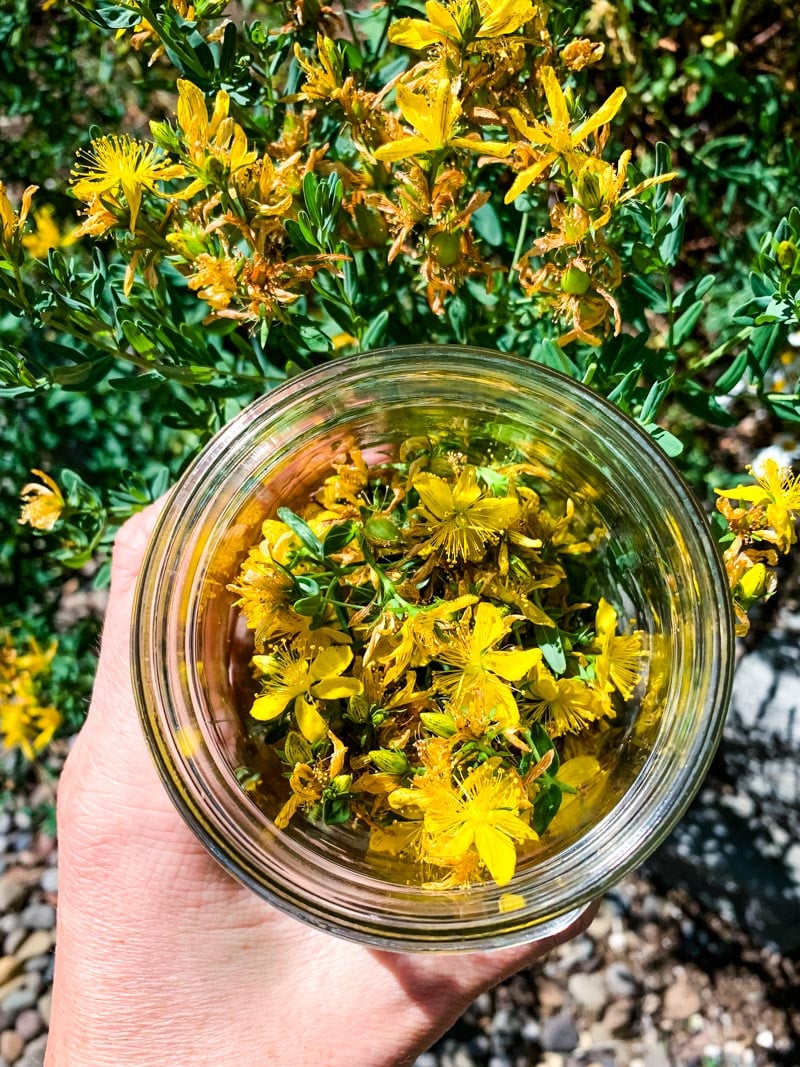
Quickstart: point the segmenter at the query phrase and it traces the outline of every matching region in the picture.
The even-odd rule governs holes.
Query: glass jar
[[[249,406],[210,442],[175,486],[152,538],[139,582],[134,619],[133,678],[145,732],[163,781],[184,818],[218,861],[239,880],[283,911],[341,936],[395,950],[475,949],[508,945],[551,934],[648,856],[673,828],[702,782],[720,736],[730,692],[733,663],[733,625],[726,579],[705,518],[683,481],[651,438],[610,403],[557,372],[511,356],[475,349],[422,346],[373,352],[333,362],[289,381]],[[608,787],[575,807],[566,829],[542,839],[536,852],[520,858],[513,881],[502,889],[491,883],[437,892],[404,882],[395,870],[378,868],[340,827],[317,829],[298,819],[281,832],[240,786],[235,775],[244,742],[230,663],[238,622],[228,587],[249,547],[260,540],[260,523],[286,502],[301,500],[330,472],[332,459],[354,444],[371,456],[388,456],[404,439],[446,429],[477,446],[515,449],[548,470],[554,494],[580,499],[606,531],[597,571],[600,592],[649,635],[649,669],[628,717],[615,731]]]

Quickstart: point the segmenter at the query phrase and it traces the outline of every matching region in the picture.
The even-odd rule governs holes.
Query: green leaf
[[[561,347],[548,338],[535,344],[529,356],[531,360],[558,371],[572,378],[578,378],[578,370]]]
[[[545,660],[552,671],[558,675],[562,675],[566,669],[566,657],[560,632],[557,628],[535,625],[534,630],[537,643],[543,654]]]
[[[668,457],[675,457],[679,455],[683,452],[683,445],[681,441],[667,430],[655,423],[650,423],[643,427],[648,433],[659,445]]]
[[[379,347],[383,341],[389,318],[389,314],[388,310],[383,310],[376,315],[369,324],[361,339],[361,350],[368,350],[375,347]]]
[[[307,524],[288,507],[282,507],[277,510],[278,519],[288,526],[314,558],[321,561],[324,557],[323,544]]]
[[[703,312],[705,305],[703,300],[698,300],[685,310],[673,324],[672,335],[672,341],[675,348],[679,347],[692,333],[696,324]]]
[[[332,526],[326,533],[323,542],[323,551],[325,556],[329,556],[339,552],[349,544],[354,539],[356,531],[352,522],[345,522]]]
[[[673,379],[672,374],[670,376],[660,381],[655,382],[651,387],[643,404],[638,418],[641,423],[646,424],[652,423],[657,416],[660,407],[663,401],[670,391]]]
[[[558,811],[562,801],[562,791],[554,782],[545,787],[533,803],[533,828],[539,835],[543,834]]]

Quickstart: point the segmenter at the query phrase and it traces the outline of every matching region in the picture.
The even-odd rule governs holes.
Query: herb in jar
[[[534,848],[556,819],[563,823],[578,795],[603,786],[602,737],[641,684],[648,653],[642,631],[619,632],[618,611],[598,593],[593,558],[605,535],[571,499],[555,499],[543,470],[520,455],[505,463],[485,455],[478,463],[449,443],[413,438],[404,442],[396,458],[368,463],[354,447],[297,512],[284,506],[262,524],[262,541],[252,547],[232,588],[247,626],[253,631],[255,688],[245,716],[247,733],[277,756],[289,789],[275,822],[282,829],[300,815],[314,822],[367,826],[372,853],[399,856],[409,864],[409,880],[438,888],[492,879],[501,887],[512,879],[519,855]],[[267,786],[263,771],[242,767],[239,780],[256,794]]]

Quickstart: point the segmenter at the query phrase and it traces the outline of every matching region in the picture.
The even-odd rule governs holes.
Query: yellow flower
[[[296,763],[290,777],[291,796],[281,809],[275,819],[275,824],[278,829],[285,829],[298,809],[305,807],[312,807],[321,801],[324,791],[342,774],[347,748],[333,732],[327,730],[327,735],[333,746],[327,768],[319,760],[313,767],[307,763]]]
[[[29,483],[23,486],[20,494],[23,504],[18,522],[22,524],[28,524],[34,528],[45,531],[51,530],[61,516],[66,502],[56,482],[42,471],[33,468],[32,473],[42,479],[45,484]]]
[[[448,148],[457,148],[503,158],[511,152],[512,146],[508,144],[481,140],[479,136],[462,137],[454,135],[454,130],[461,115],[461,104],[449,80],[441,79],[434,84],[425,85],[422,92],[414,92],[403,85],[397,86],[397,104],[404,119],[417,132],[413,135],[405,135],[380,147],[374,152],[377,159],[390,162],[411,158],[430,152],[441,152]]]
[[[457,719],[466,712],[467,725],[482,733],[487,721],[492,719],[502,729],[513,728],[519,722],[519,711],[511,688],[506,682],[519,680],[532,669],[541,663],[542,654],[540,649],[518,650],[496,650],[495,646],[504,639],[510,627],[510,620],[504,618],[495,606],[486,602],[480,602],[472,620],[471,609],[465,611],[458,628],[438,653],[438,660],[455,669],[437,674],[435,681],[439,690],[447,693]]]
[[[225,174],[230,175],[255,162],[258,154],[254,151],[248,151],[247,140],[243,128],[228,116],[230,100],[229,94],[223,90],[218,91],[215,98],[213,113],[209,116],[203,93],[193,83],[178,78],[178,92],[177,121],[182,132],[188,158],[198,176],[180,195],[187,198],[204,189],[211,183],[220,179],[220,166]],[[217,163],[216,168],[208,164]]]
[[[89,149],[79,154],[79,161],[73,169],[73,191],[77,199],[89,204],[106,195],[116,196],[120,191],[124,194],[130,213],[130,230],[134,231],[141,204],[143,192],[147,190],[158,196],[166,196],[157,187],[156,183],[186,177],[186,170],[182,165],[172,163],[161,155],[159,149],[154,145],[135,140],[128,135],[116,136],[102,136],[92,141]]]
[[[255,643],[257,648],[262,648],[267,640],[287,635],[286,614],[290,605],[289,594],[292,589],[291,581],[283,575],[258,548],[250,552],[246,561],[242,566],[237,582],[227,586],[230,591],[239,595],[235,605],[240,608],[248,627],[255,631]]]
[[[244,259],[223,255],[217,257],[204,252],[197,256],[192,265],[192,273],[187,280],[188,287],[195,291],[217,311],[227,309],[237,292],[239,284],[239,276],[245,263]]]
[[[290,701],[294,699],[294,713],[300,730],[309,741],[317,741],[327,733],[327,724],[317,710],[315,700],[332,700],[354,696],[363,692],[363,685],[358,679],[340,677],[354,659],[351,649],[345,646],[323,648],[313,659],[286,651],[254,656],[252,662],[265,676],[260,694],[256,699],[250,711],[251,716],[260,721],[271,721],[283,713]]]
[[[34,233],[23,236],[22,243],[29,254],[37,258],[46,258],[50,249],[65,248],[74,244],[78,236],[78,231],[76,227],[69,227],[63,234],[54,216],[54,208],[50,205],[45,205],[41,210],[33,212],[33,219],[35,227]]]
[[[449,561],[463,560],[477,562],[484,558],[487,544],[495,543],[503,532],[518,518],[519,503],[514,497],[495,497],[489,491],[484,492],[477,483],[474,467],[466,466],[452,487],[442,478],[427,472],[419,473],[411,483],[419,496],[420,504],[417,510],[426,523],[431,534],[423,547],[429,551],[443,548]]]
[[[416,808],[422,812],[422,832],[415,842],[420,861],[444,867],[457,867],[474,851],[498,886],[506,885],[514,875],[517,857],[516,843],[538,840],[538,836],[520,814],[531,806],[518,773],[500,768],[495,760],[490,760],[473,770],[463,779],[454,781],[443,776],[423,774],[414,778],[414,788],[397,790],[388,796],[390,805],[401,812],[410,808],[412,816]]]
[[[538,10],[530,0],[476,0],[460,0],[446,5],[434,0],[426,3],[427,20],[411,18],[402,18],[395,21],[389,31],[389,39],[392,43],[420,51],[436,46],[452,46],[461,49],[472,42],[495,38],[514,33],[535,16]]]
[[[428,664],[447,643],[447,637],[442,638],[438,631],[450,616],[476,603],[478,598],[473,595],[465,595],[452,600],[440,601],[421,608],[410,607],[408,616],[403,623],[397,635],[398,642],[389,653],[381,657],[381,662],[392,664],[385,672],[384,681],[387,685],[400,678],[409,666],[414,667]]]
[[[38,189],[38,186],[31,185],[26,188],[23,193],[18,214],[14,209],[7,195],[5,185],[0,181],[0,245],[7,250],[11,250],[24,226],[28,216],[33,196]]]
[[[9,700],[0,696],[0,735],[7,750],[18,746],[27,759],[31,760],[49,744],[56,730],[61,725],[62,717],[56,708],[39,706],[32,693],[29,701],[23,692]]]
[[[528,689],[533,720],[544,720],[549,734],[554,737],[581,731],[587,724],[600,718],[610,710],[607,697],[576,677],[556,679],[543,665],[539,665]]]
[[[568,43],[561,52],[561,59],[567,68],[574,71],[580,71],[589,65],[600,61],[604,55],[605,47],[602,43],[594,42],[586,38],[576,38]]]
[[[34,639],[29,639],[29,651],[23,654],[13,646],[9,635],[4,633],[0,645],[0,736],[7,750],[18,746],[26,758],[32,759],[48,745],[63,718],[56,708],[41,706],[34,679],[48,670],[58,645],[54,640],[46,651],[42,651]]]
[[[748,472],[758,484],[750,486],[741,485],[729,490],[715,489],[716,493],[723,497],[748,502],[754,507],[765,508],[766,526],[771,529],[761,529],[755,534],[758,538],[772,542],[781,553],[787,553],[797,540],[795,525],[800,511],[800,476],[795,476],[790,468],[780,465],[774,458],[767,458],[763,464],[762,473],[758,474],[748,465]]]
[[[638,631],[628,635],[616,635],[617,616],[615,610],[605,599],[601,597],[596,614],[596,635],[595,647],[598,653],[595,663],[596,680],[601,689],[610,692],[613,688],[617,689],[625,700],[630,699],[642,676],[642,660],[648,656],[642,644],[642,633]]]
[[[591,218],[592,225],[597,228],[607,223],[616,204],[626,202],[652,186],[670,181],[677,177],[677,172],[671,172],[643,180],[627,192],[621,193],[627,181],[627,175],[631,152],[627,150],[622,153],[615,170],[613,165],[596,157],[589,157],[582,164],[576,181],[577,200]]]
[[[627,95],[623,87],[617,88],[593,116],[586,118],[571,130],[569,112],[565,96],[552,68],[547,66],[542,68],[541,77],[552,120],[549,126],[538,122],[530,124],[518,109],[510,109],[509,114],[518,128],[525,136],[531,145],[539,146],[544,150],[533,163],[519,173],[504,199],[509,204],[555,163],[564,160],[573,171],[577,170],[586,157],[577,151],[588,136],[610,121],[616,114]],[[525,153],[531,153],[527,146],[518,146]]]

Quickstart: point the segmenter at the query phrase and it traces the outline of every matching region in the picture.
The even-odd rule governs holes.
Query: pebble
[[[602,1018],[602,1026],[609,1033],[615,1035],[629,1028],[633,1019],[635,1004],[632,998],[618,998],[610,1003]]]
[[[644,1067],[672,1067],[671,1061],[668,1057],[666,1052],[661,1044],[659,1044],[647,1050],[644,1056]]]
[[[565,1012],[561,1012],[544,1020],[541,1026],[541,1042],[543,1049],[558,1052],[571,1052],[578,1046],[579,1038],[574,1022],[570,1015]]]
[[[14,816],[14,823],[17,829],[25,831],[30,830],[32,826],[32,818],[31,813],[23,809],[19,809]]]
[[[21,879],[15,876],[12,870],[0,876],[0,911],[5,919],[10,918],[9,914],[15,906],[19,904],[29,891],[29,886]]]
[[[22,986],[13,990],[6,995],[2,1002],[2,1008],[15,1018],[21,1012],[32,1007],[36,1002],[38,990],[31,987]]]
[[[37,999],[37,1010],[39,1015],[43,1021],[45,1027],[49,1027],[51,1014],[52,994],[50,989]]]
[[[23,1038],[19,1034],[12,1030],[6,1030],[0,1034],[0,1055],[8,1064],[15,1064],[23,1053],[25,1043]]]
[[[49,867],[44,870],[39,880],[39,884],[44,892],[56,894],[58,891],[58,869],[55,867]]]
[[[6,956],[14,956],[16,951],[25,939],[26,932],[22,926],[9,932],[5,937],[3,944],[3,951]]]
[[[605,969],[605,983],[611,996],[618,997],[632,996],[636,993],[637,983],[629,968],[621,962],[613,962]]]
[[[606,986],[602,974],[588,974],[579,972],[568,976],[567,987],[570,995],[577,1005],[591,1012],[598,1012],[604,1006],[608,999]]]
[[[5,956],[0,959],[0,989],[18,973],[22,965],[20,960],[12,956]]]
[[[663,1010],[666,1017],[676,1021],[685,1020],[699,1011],[701,1005],[700,996],[685,977],[679,977],[666,991],[663,1002]]]
[[[17,1067],[42,1067],[44,1060],[45,1051],[47,1042],[47,1034],[42,1034],[31,1042],[26,1048],[23,1058],[18,1061]]]
[[[772,1049],[774,1045],[774,1034],[769,1030],[762,1030],[755,1036],[755,1043],[760,1047],[766,1049]]]
[[[50,905],[42,903],[34,903],[27,906],[21,914],[22,921],[28,929],[35,930],[51,930],[55,925],[56,914],[54,908]]]
[[[0,834],[7,834],[11,829],[13,822],[11,813],[7,811],[0,811]]]
[[[26,1044],[42,1033],[44,1026],[41,1018],[35,1008],[31,1008],[23,1011],[18,1015],[15,1024],[15,1030],[23,1039]]]
[[[54,943],[54,935],[52,929],[39,929],[32,932],[26,937],[16,953],[17,960],[25,961],[42,956],[49,952]]]
[[[49,954],[40,955],[31,957],[25,961],[24,970],[28,972],[43,971],[47,969],[51,958]]]

